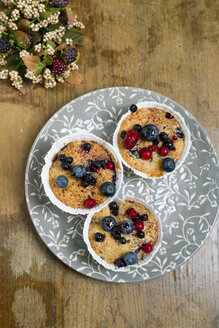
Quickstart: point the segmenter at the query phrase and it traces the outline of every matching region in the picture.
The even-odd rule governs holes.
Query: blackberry
[[[54,58],[53,60],[52,67],[52,72],[55,74],[61,74],[65,72],[67,67],[64,61],[58,58]]]
[[[61,161],[66,159],[66,156],[63,154],[59,154],[57,158],[57,160],[60,160]]]
[[[69,2],[69,0],[53,0],[51,4],[52,6],[56,7],[63,8],[67,6]]]
[[[97,232],[97,234],[96,232],[94,238],[96,242],[103,242],[105,238],[105,235],[101,233]]]
[[[168,137],[168,136],[165,132],[161,132],[159,135],[160,140],[163,142],[167,141]]]
[[[118,268],[123,267],[127,266],[126,265],[126,264],[123,259],[119,259],[121,258],[118,259],[114,262],[115,264]]]
[[[77,57],[77,49],[75,48],[70,48],[66,51],[65,56],[65,58],[67,62],[67,63],[71,63],[75,61]]]
[[[133,128],[134,129],[138,132],[140,132],[142,128],[141,125],[137,124],[135,124]]]
[[[112,182],[115,186],[116,182],[116,174],[114,174],[112,178]]]
[[[32,35],[28,34],[26,34],[25,42],[25,46],[27,49],[32,47],[33,45],[33,39]]]
[[[3,36],[0,40],[0,53],[7,53],[12,47],[12,46],[7,36]]]
[[[130,107],[130,111],[134,113],[135,112],[136,112],[138,108],[137,107],[135,104],[132,104]]]
[[[172,150],[173,146],[173,141],[171,140],[166,140],[163,144],[163,146],[169,148],[167,149]]]
[[[120,243],[122,244],[126,244],[126,239],[123,237],[122,236],[119,240]]]
[[[184,133],[182,132],[177,132],[176,134],[178,138],[184,138]]]
[[[138,238],[142,238],[141,239],[145,237],[145,233],[142,231],[138,231],[137,234],[136,234]]]
[[[95,167],[93,168],[100,169],[102,165],[101,161],[95,161],[93,166]]]
[[[107,164],[106,160],[102,160],[100,161],[101,163],[101,167],[104,168],[105,168],[105,167]]]
[[[89,152],[91,148],[91,144],[89,143],[84,143],[82,146],[83,150],[88,151]]]

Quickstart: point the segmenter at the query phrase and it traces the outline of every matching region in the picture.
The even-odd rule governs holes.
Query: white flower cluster
[[[11,70],[13,71],[9,72],[10,79],[12,82],[12,86],[13,86],[19,90],[23,87],[23,81],[21,77],[18,73],[17,71]]]
[[[73,24],[69,24],[69,28],[75,27],[80,29],[84,29],[85,27],[85,25],[81,22],[77,20],[77,15],[74,16],[74,20]]]
[[[23,50],[19,53],[20,57],[20,58],[24,58],[26,56],[31,54],[27,51],[25,50]]]
[[[17,27],[16,23],[12,22],[14,21],[9,20],[8,23],[9,28],[15,31],[18,30],[18,25]]]
[[[30,19],[34,19],[39,18],[41,12],[43,12],[47,9],[45,9],[45,5],[40,2],[44,2],[45,1],[35,0],[17,0],[17,7],[24,16],[25,18]]]
[[[72,39],[68,38],[67,37],[65,41],[67,45],[73,45],[73,43],[74,43]]]
[[[58,23],[59,22],[59,18],[60,12],[56,12],[46,19],[39,22],[35,24],[33,22],[30,26],[30,28],[34,31],[39,31],[40,28],[45,28],[49,25],[47,24],[53,24],[53,25]]]
[[[20,13],[18,9],[14,9],[11,14],[11,18],[10,19],[13,23],[13,21],[17,21],[20,17]]]
[[[44,70],[44,75],[43,73],[44,80],[44,84],[45,88],[52,88],[56,86],[56,82],[54,77],[52,75],[50,69],[49,70],[48,68]]]
[[[48,40],[53,40],[57,42],[58,43],[62,43],[62,38],[65,32],[65,28],[64,26],[60,26],[62,27],[58,27],[60,28],[53,31],[48,32],[44,35],[43,40],[45,42],[50,41]]]
[[[3,11],[0,11],[0,19],[3,23],[7,24],[8,20],[8,18]]]
[[[0,55],[0,66],[5,66],[7,63],[4,56]]]
[[[6,27],[2,25],[0,25],[0,37],[2,37],[2,33],[6,30]]]
[[[79,69],[78,65],[74,62],[72,64],[71,62],[68,66],[71,71],[74,70],[78,70]]]
[[[52,56],[53,54],[54,56],[55,50],[51,45],[48,45],[45,47],[48,52],[48,54]]]
[[[25,75],[25,77],[30,79],[35,84],[42,82],[42,76],[40,75],[36,77],[33,72],[34,71],[28,70],[27,71]]]
[[[9,71],[7,70],[2,70],[0,73],[0,79],[7,79],[9,74]]]
[[[34,50],[37,54],[38,53],[42,50],[42,45],[40,43],[34,46]]]

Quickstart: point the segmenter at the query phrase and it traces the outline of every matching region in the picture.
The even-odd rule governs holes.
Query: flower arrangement
[[[0,66],[4,66],[0,71],[0,79],[5,79],[10,78],[13,86],[19,90],[22,94],[26,94],[32,88],[37,84],[41,84],[46,88],[52,88],[56,86],[57,82],[64,83],[65,81],[72,84],[78,84],[83,83],[83,78],[79,72],[77,64],[80,54],[76,46],[81,46],[86,40],[85,36],[79,30],[84,28],[83,23],[79,22],[76,15],[69,6],[69,0],[1,0],[6,8],[0,12]]]

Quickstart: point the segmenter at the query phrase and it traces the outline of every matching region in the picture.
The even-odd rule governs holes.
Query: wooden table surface
[[[172,98],[190,111],[204,127],[219,153],[219,64],[218,50],[219,30],[217,0],[88,0],[73,0],[72,5],[79,17],[87,26],[86,31],[92,42],[81,51],[80,69],[85,78],[85,83],[80,86],[60,85],[54,90],[37,89],[27,96],[23,97],[6,82],[1,82],[0,107],[0,136],[1,161],[0,168],[1,201],[0,208],[0,248],[1,252],[0,281],[0,327],[10,328],[14,327],[31,328],[40,327],[59,328],[63,327],[106,328],[110,327],[129,328],[193,328],[219,328],[219,261],[218,222],[214,227],[212,233],[199,252],[183,266],[163,277],[152,281],[133,284],[118,284],[101,282],[84,276],[68,268],[51,253],[39,238],[33,226],[26,206],[24,194],[24,174],[27,158],[32,144],[42,126],[58,109],[71,100],[89,91],[109,86],[135,86],[153,90]]]

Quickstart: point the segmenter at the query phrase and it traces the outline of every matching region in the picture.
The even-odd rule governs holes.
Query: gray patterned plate
[[[201,246],[209,234],[216,219],[219,200],[219,165],[216,153],[210,139],[194,117],[178,104],[162,95],[148,90],[129,87],[114,87],[95,91],[84,95],[70,102],[57,112],[44,126],[37,137],[32,147],[27,164],[25,181],[26,193],[26,198],[30,215],[37,232],[48,247],[58,258],[72,268],[83,274],[100,280],[118,282],[137,282],[159,277],[173,270],[187,261]],[[160,249],[151,262],[142,268],[131,268],[129,272],[123,272],[119,273],[108,270],[96,263],[89,254],[82,238],[82,232],[85,216],[73,216],[63,212],[51,203],[45,194],[40,177],[45,155],[55,140],[75,131],[86,130],[112,143],[112,136],[118,121],[132,103],[136,103],[141,101],[154,101],[167,104],[183,116],[191,132],[192,144],[189,154],[184,164],[172,174],[158,181],[141,179],[126,168],[121,194],[127,194],[130,198],[136,192],[136,196],[143,199],[154,208],[156,213],[163,216],[163,241]]]

